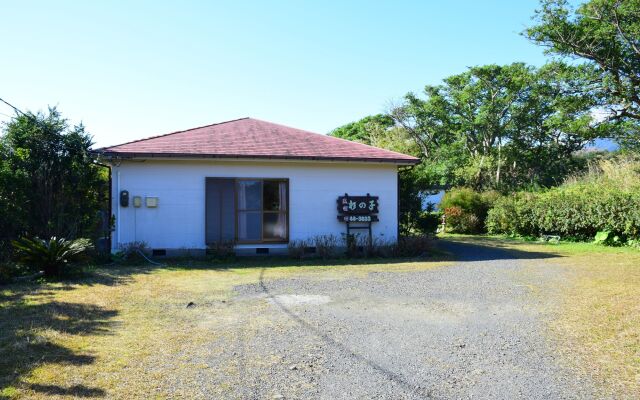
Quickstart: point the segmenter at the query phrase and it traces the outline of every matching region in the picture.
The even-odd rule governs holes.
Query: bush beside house
[[[446,228],[448,232],[457,233],[476,234],[485,232],[485,221],[489,210],[493,204],[500,196],[497,192],[492,191],[482,192],[478,192],[468,188],[455,188],[446,192],[440,203],[440,209],[444,210],[444,214],[446,218]]]
[[[26,113],[17,115],[3,127],[0,139],[0,216],[0,275],[5,279],[26,272],[13,262],[17,257],[11,242],[23,237],[66,238],[71,240],[83,237],[94,239],[106,235],[103,231],[100,211],[107,209],[108,193],[108,174],[107,169],[95,163],[95,156],[91,151],[92,139],[81,124],[73,126],[54,108],[50,108],[47,113]]]

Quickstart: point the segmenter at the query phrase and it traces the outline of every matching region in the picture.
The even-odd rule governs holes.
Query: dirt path
[[[554,399],[595,398],[591,383],[563,368],[546,331],[558,299],[557,292],[567,278],[568,271],[543,260],[548,254],[518,252],[445,241],[442,245],[460,259],[454,266],[415,272],[375,272],[365,278],[327,279],[321,278],[268,280],[268,269],[258,285],[237,286],[233,306],[238,318],[212,327],[216,338],[202,353],[198,361],[219,372],[214,380],[209,373],[202,375],[202,396],[235,398],[414,399],[423,398],[446,399]]]

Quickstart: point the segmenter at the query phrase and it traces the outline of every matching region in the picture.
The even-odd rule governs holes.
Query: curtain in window
[[[264,204],[263,227],[264,240],[277,240],[279,241],[286,240],[287,236],[287,182],[277,181],[264,182],[263,197]]]
[[[279,188],[280,206],[280,210],[282,211],[286,211],[288,206],[287,203],[287,186],[288,186],[286,182],[279,182]]]
[[[279,182],[280,211],[285,211],[278,213],[276,228],[274,231],[274,235],[284,240],[287,235],[287,215],[286,211],[288,206],[287,201],[287,186],[286,182]]]

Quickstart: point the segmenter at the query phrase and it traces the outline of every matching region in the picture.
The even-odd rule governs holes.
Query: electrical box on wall
[[[128,207],[129,203],[129,192],[126,190],[122,190],[120,193],[120,206],[123,207]]]
[[[133,206],[137,208],[141,207],[142,203],[142,201],[141,196],[134,196],[133,199]]]
[[[158,197],[146,197],[145,199],[147,208],[154,208],[158,207]]]

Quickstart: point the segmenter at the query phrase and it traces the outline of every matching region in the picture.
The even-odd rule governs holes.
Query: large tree
[[[640,0],[590,0],[574,10],[566,0],[541,0],[541,9],[537,11],[535,17],[536,25],[526,30],[525,34],[533,41],[547,47],[550,54],[589,61],[593,68],[590,82],[582,87],[584,91],[598,92],[606,98],[610,118],[617,120],[631,119],[640,122]]]
[[[384,114],[377,114],[346,124],[331,131],[329,135],[333,136],[419,157],[421,153],[415,142],[405,129],[395,124],[391,116]],[[430,184],[425,178],[424,164],[409,168],[401,168],[399,172],[399,184],[400,226],[401,234],[407,234],[417,230],[422,213],[423,203],[432,188]]]
[[[602,135],[603,128],[594,122],[591,111],[597,104],[597,97],[583,94],[580,89],[588,75],[583,67],[573,67],[560,63],[553,63],[537,69],[518,62],[504,66],[492,65],[470,68],[467,72],[446,78],[442,85],[425,87],[424,98],[411,93],[406,96],[404,104],[392,110],[391,115],[399,126],[403,127],[419,146],[427,167],[426,172],[433,183],[448,186],[465,185],[480,189],[511,189],[527,185],[553,185],[572,170],[572,155],[591,140]]]
[[[46,113],[34,113],[19,114],[4,126],[3,134],[0,138],[0,242],[23,234],[47,237],[54,235],[72,238],[91,235],[96,232],[99,211],[104,205],[108,191],[106,170],[96,164],[91,152],[92,139],[82,125],[71,126],[54,107]]]
[[[375,131],[385,130],[394,126],[394,122],[392,118],[385,114],[375,114],[377,115],[368,116],[356,121],[344,125],[334,129],[329,134],[333,136],[349,140],[356,141],[367,144],[371,144],[371,140],[372,132]]]

